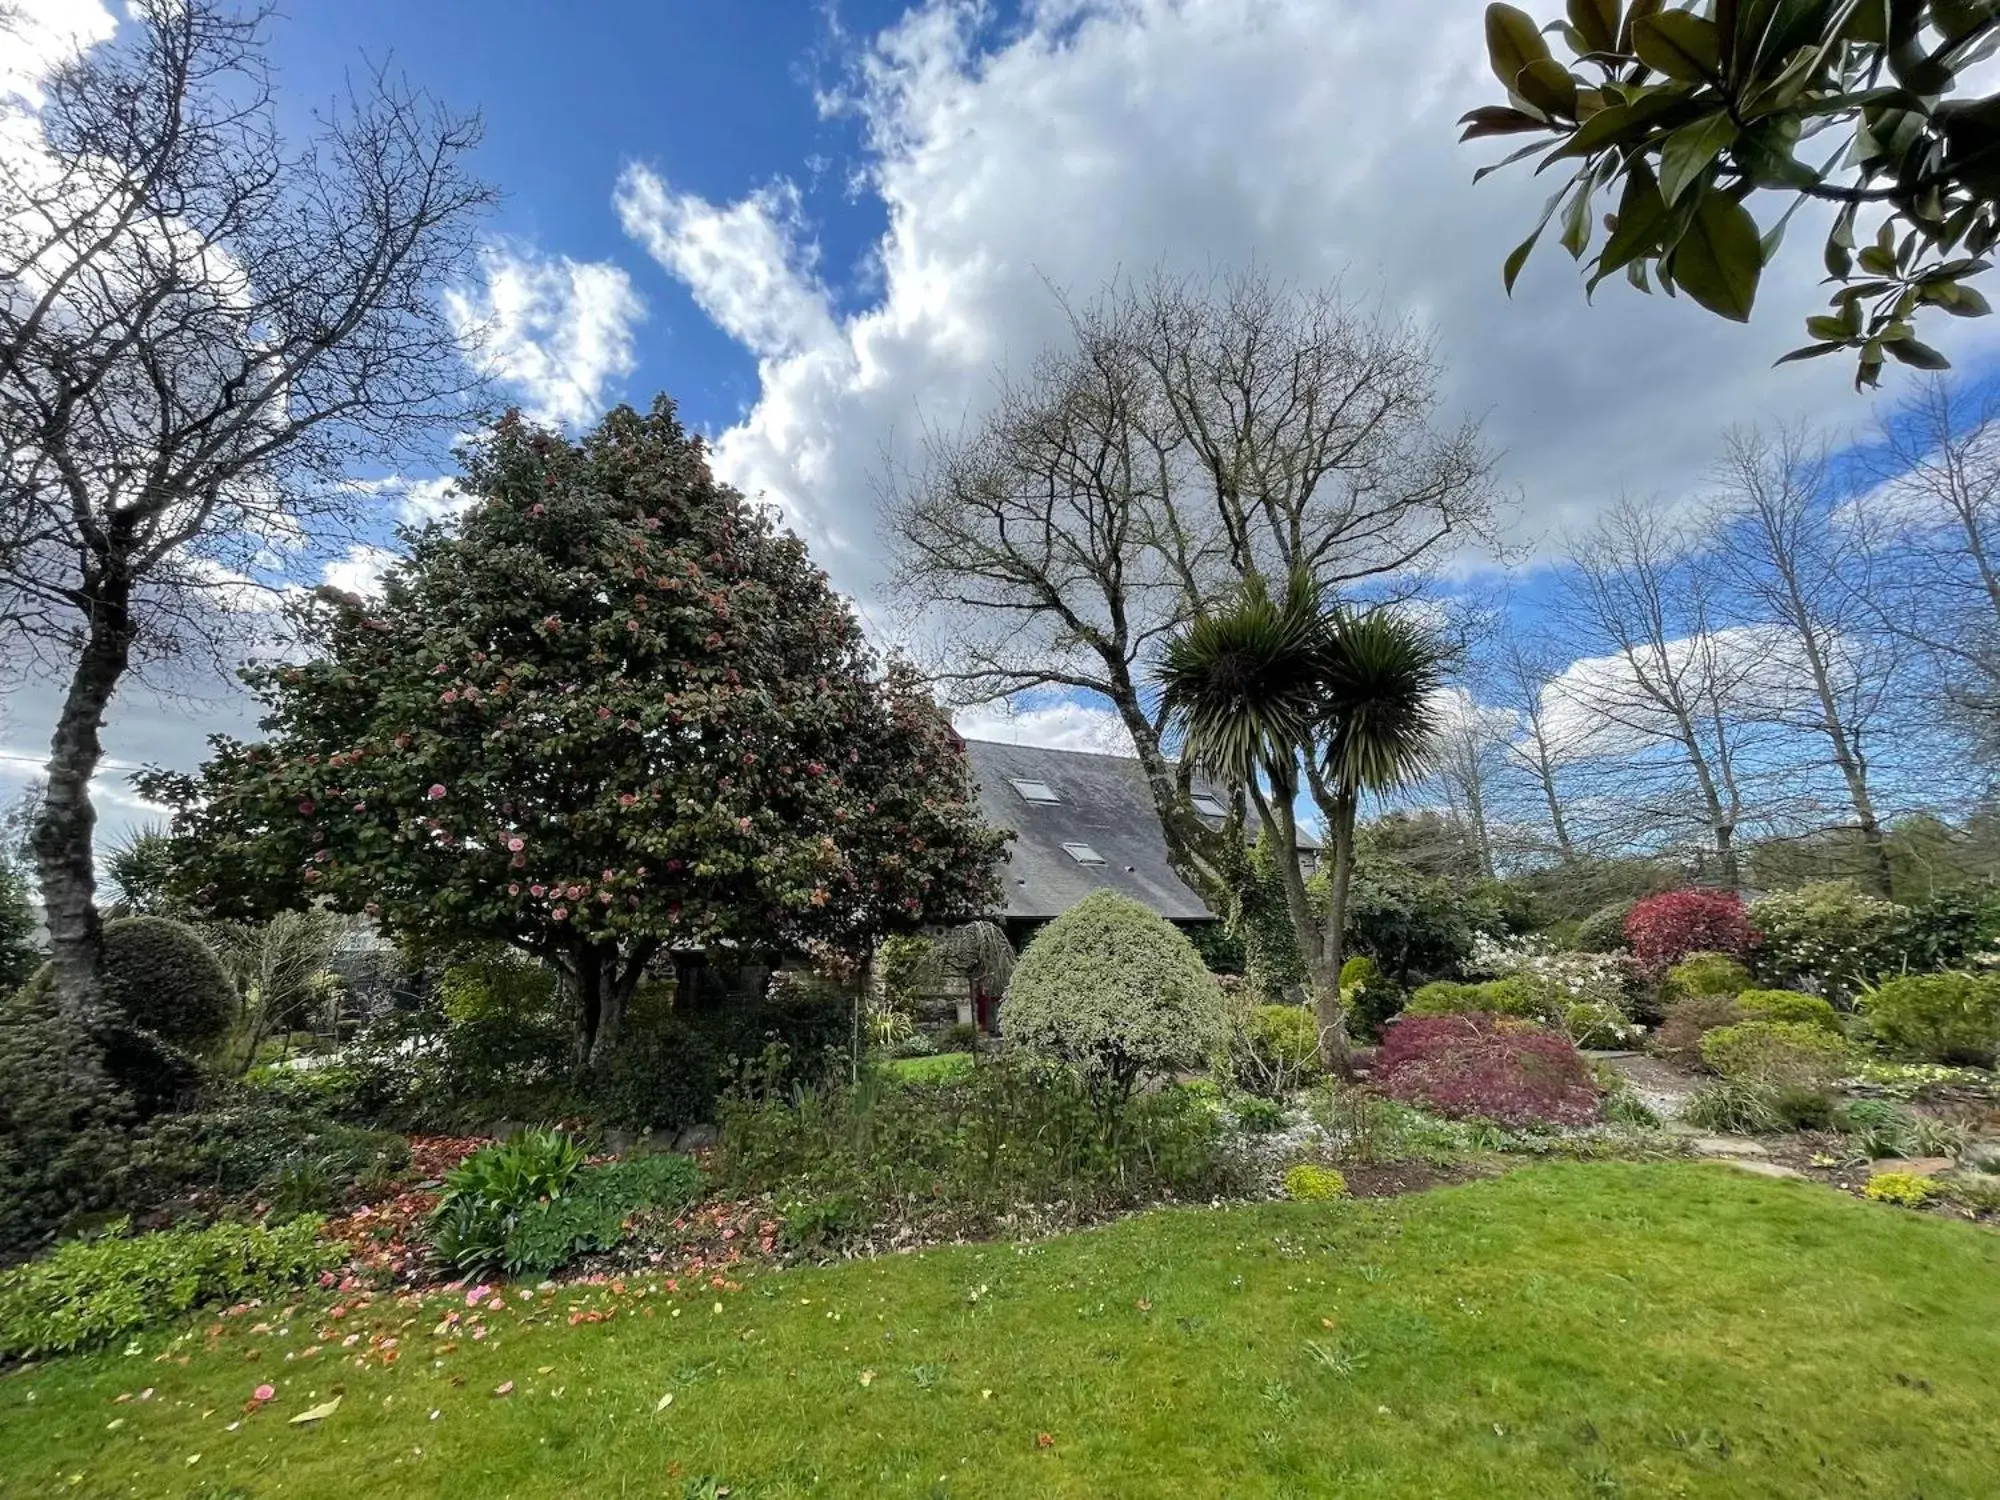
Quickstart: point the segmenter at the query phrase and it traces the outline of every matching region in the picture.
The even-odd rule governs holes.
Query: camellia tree
[[[1858,384],[1873,386],[1887,358],[1928,370],[1946,367],[1946,357],[1914,337],[1914,319],[1925,308],[1969,318],[1990,311],[1985,297],[1967,281],[1989,267],[1984,257],[2000,237],[2000,96],[1954,97],[2000,41],[2000,9],[1988,0],[1705,0],[1673,7],[1656,0],[1567,0],[1565,16],[1544,27],[1512,4],[1488,5],[1485,32],[1492,68],[1508,92],[1507,102],[1467,113],[1461,140],[1520,133],[1541,136],[1497,165],[1541,153],[1536,171],[1575,164],[1571,177],[1552,194],[1534,231],[1505,260],[1508,288],[1560,207],[1564,248],[1581,261],[1596,240],[1599,205],[1606,233],[1591,264],[1590,287],[1622,269],[1639,289],[1679,290],[1712,313],[1748,320],[1761,273],[1798,206],[1815,201],[1838,206],[1824,250],[1833,310],[1806,322],[1812,341],[1785,360],[1855,350]],[[1751,208],[1771,194],[1791,201],[1759,222]],[[1559,36],[1575,61],[1556,60],[1544,33]]]
[[[469,455],[465,488],[478,499],[457,524],[412,535],[410,556],[387,573],[379,601],[322,590],[300,612],[311,660],[247,668],[242,675],[267,705],[262,743],[213,739],[214,756],[195,777],[153,772],[148,791],[171,804],[183,882],[217,915],[255,915],[315,898],[426,942],[503,941],[557,966],[577,999],[580,1067],[600,1066],[617,1042],[626,1002],[654,957],[722,944],[860,955],[884,932],[975,917],[991,907],[1000,839],[979,821],[968,766],[946,719],[906,667],[879,667],[853,615],[796,538],[711,476],[703,451],[663,398],[647,416],[622,407],[575,443],[507,416]]]

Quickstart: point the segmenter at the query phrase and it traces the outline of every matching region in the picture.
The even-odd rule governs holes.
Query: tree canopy
[[[174,835],[200,901],[218,914],[248,914],[313,898],[376,918],[388,930],[436,941],[501,940],[560,965],[579,997],[586,1059],[601,1060],[644,965],[663,947],[831,948],[854,953],[885,931],[977,916],[990,904],[999,839],[979,822],[968,768],[946,719],[906,668],[876,662],[854,616],[796,538],[711,475],[700,440],[686,435],[664,397],[647,416],[622,407],[574,443],[508,416],[467,457],[465,488],[478,499],[457,525],[412,533],[410,557],[387,572],[379,601],[322,590],[300,611],[311,660],[249,667],[241,675],[267,706],[262,743],[214,739],[214,758],[193,778],[155,772],[147,785],[178,808]]]
[[[1749,320],[1761,275],[1798,206],[1813,200],[1838,206],[1824,249],[1833,311],[1806,321],[1812,341],[1785,360],[1855,350],[1858,385],[1875,385],[1887,358],[1925,369],[1943,368],[1946,357],[1914,337],[1914,318],[1927,307],[1965,318],[1987,313],[1988,301],[1967,281],[1989,267],[1985,257],[2000,234],[2000,96],[1950,98],[2000,39],[2000,11],[1981,0],[1720,0],[1670,8],[1658,0],[1567,0],[1565,17],[1542,27],[1516,6],[1495,3],[1485,11],[1488,54],[1508,100],[1464,115],[1462,140],[1517,133],[1556,137],[1553,146],[1532,142],[1498,165],[1541,153],[1536,171],[1575,162],[1574,175],[1551,195],[1535,229],[1507,258],[1503,275],[1510,290],[1533,245],[1562,208],[1561,244],[1581,261],[1597,238],[1593,209],[1603,203],[1605,235],[1591,264],[1590,288],[1621,269],[1641,291],[1657,283],[1728,319]],[[1758,221],[1751,209],[1766,194],[1790,195],[1791,203]],[[1555,59],[1543,34],[1559,35],[1575,63]]]

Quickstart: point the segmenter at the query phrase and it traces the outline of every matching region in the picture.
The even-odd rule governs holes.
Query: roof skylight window
[[[1196,811],[1203,816],[1220,818],[1227,816],[1227,809],[1217,797],[1204,793],[1192,794],[1191,801]]]
[[[1065,842],[1062,847],[1079,865],[1101,865],[1106,863],[1105,858],[1087,843],[1073,842]]]
[[[1044,781],[1034,779],[1010,778],[1011,784],[1022,798],[1030,803],[1049,804],[1058,804],[1063,800],[1052,787]]]

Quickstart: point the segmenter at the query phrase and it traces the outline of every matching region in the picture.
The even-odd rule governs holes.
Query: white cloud
[[[343,557],[329,562],[324,566],[322,576],[324,583],[336,589],[364,596],[371,596],[380,592],[381,577],[388,568],[401,559],[402,554],[391,549],[374,545],[357,544],[350,547]]]
[[[448,293],[447,308],[459,337],[499,380],[520,392],[529,415],[537,421],[578,427],[595,419],[607,405],[607,388],[635,369],[632,330],[646,312],[624,269],[607,262],[579,262],[566,257],[544,258],[510,243],[488,246],[480,255],[484,285]]]
[[[1135,753],[1130,736],[1113,710],[1068,699],[1043,700],[1015,704],[1001,703],[957,710],[953,717],[954,727],[966,738],[1069,750],[1079,750],[1130,756]]]
[[[1640,649],[1640,666],[1653,682],[1672,682],[1699,719],[1718,703],[1732,721],[1744,716],[1795,713],[1805,708],[1811,685],[1797,638],[1781,626],[1754,623],[1666,641],[1661,650]],[[1543,724],[1551,749],[1562,758],[1631,754],[1659,744],[1677,733],[1667,711],[1640,682],[1634,667],[1623,655],[1611,654],[1576,659],[1542,689]]]
[[[1697,490],[1723,429],[1743,420],[1867,415],[1837,360],[1772,370],[1822,296],[1813,212],[1799,213],[1747,329],[1615,281],[1588,305],[1576,268],[1553,242],[1542,245],[1511,300],[1500,289],[1500,260],[1532,223],[1549,184],[1513,169],[1474,186],[1472,170],[1501,152],[1456,144],[1456,115],[1500,93],[1486,66],[1479,6],[1413,6],[1397,0],[1067,0],[1030,6],[1022,24],[1000,30],[975,0],[931,0],[867,45],[850,88],[827,104],[859,119],[869,154],[859,185],[880,200],[888,225],[858,277],[881,288],[871,304],[846,314],[826,295],[812,240],[791,191],[767,186],[724,206],[677,192],[640,167],[621,178],[617,200],[628,229],[761,364],[758,400],[714,445],[719,469],[742,488],[778,500],[841,585],[866,597],[883,573],[873,508],[884,458],[910,460],[928,422],[953,430],[985,409],[997,364],[1019,368],[1061,330],[1052,286],[1087,297],[1116,275],[1219,270],[1256,263],[1274,276],[1316,284],[1343,276],[1350,296],[1420,318],[1438,334],[1448,411],[1481,416],[1524,500],[1521,540],[1535,541],[1583,518],[1622,491],[1671,499]],[[1978,325],[1953,325],[1960,362],[1994,346]]]
[[[0,100],[11,96],[31,108],[40,106],[43,82],[54,67],[112,36],[118,22],[100,0],[10,0],[0,13]]]

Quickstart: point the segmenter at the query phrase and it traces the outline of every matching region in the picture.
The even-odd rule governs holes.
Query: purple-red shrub
[[[1635,903],[1625,920],[1625,937],[1640,968],[1655,977],[1693,952],[1718,952],[1742,960],[1756,944],[1756,933],[1750,924],[1740,897],[1733,891],[1686,889],[1652,896]]]
[[[1386,1095],[1451,1118],[1478,1118],[1509,1126],[1587,1123],[1595,1118],[1601,1092],[1585,1059],[1566,1038],[1516,1018],[1476,1014],[1404,1017],[1385,1028],[1372,1079]]]

